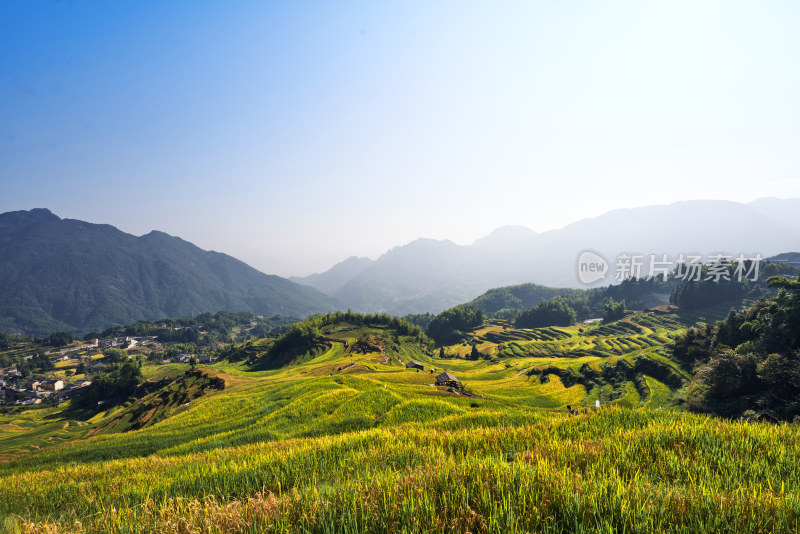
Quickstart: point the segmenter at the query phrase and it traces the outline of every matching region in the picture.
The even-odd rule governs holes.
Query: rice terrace
[[[418,326],[389,316],[342,313],[315,316],[294,325],[277,339],[265,337],[227,346],[221,361],[209,365],[147,364],[136,395],[105,410],[71,406],[69,402],[38,410],[12,411],[0,417],[0,512],[7,532],[794,532],[800,521],[800,470],[797,426],[688,414],[674,402],[690,375],[673,356],[669,345],[688,331],[676,315],[639,311],[610,322],[580,323],[565,327],[517,328],[508,320],[486,319],[457,343],[437,347]],[[446,372],[458,381],[436,386],[438,376]]]

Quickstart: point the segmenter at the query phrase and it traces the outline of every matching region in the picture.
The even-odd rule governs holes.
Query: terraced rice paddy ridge
[[[225,382],[224,389],[197,388],[197,378],[169,379],[183,374],[186,366],[170,365],[149,369],[150,381],[165,381],[164,391],[154,391],[142,399],[82,416],[68,405],[0,416],[0,530],[7,532],[722,532],[800,532],[800,474],[798,426],[726,421],[682,413],[672,405],[675,392],[689,374],[670,358],[664,343],[683,327],[671,318],[637,313],[615,324],[527,330],[492,323],[472,332],[464,343],[446,347],[444,359],[417,339],[370,326],[339,324],[324,328],[325,343],[278,369],[223,362],[197,369]],[[446,370],[460,379],[464,389],[434,386],[435,375]],[[252,343],[245,352],[256,361],[266,354],[266,343]],[[471,361],[472,341],[485,357]],[[423,365],[425,370],[406,369],[411,359]],[[578,407],[579,415],[568,416],[565,406]],[[171,401],[159,412],[158,399]]]

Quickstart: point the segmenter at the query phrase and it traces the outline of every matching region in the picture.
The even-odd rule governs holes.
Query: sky
[[[61,217],[111,224],[137,236],[156,229],[236,257],[265,272],[284,276],[317,273],[352,255],[373,257],[422,236],[468,244],[504,225],[523,225],[542,232],[615,209],[695,199],[753,200],[761,197],[800,198],[800,3],[785,1],[526,1],[280,2],[10,0],[0,3],[0,212],[46,207]]]

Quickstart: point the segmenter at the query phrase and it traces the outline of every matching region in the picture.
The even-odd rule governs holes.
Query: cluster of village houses
[[[91,384],[91,380],[81,379],[68,383],[56,378],[44,379],[23,379],[22,374],[14,365],[6,369],[0,369],[0,404],[23,405],[41,404],[44,399],[55,396],[60,401],[69,399],[79,395]],[[92,339],[85,345],[78,347],[71,347],[55,355],[51,354],[55,361],[65,361],[76,358],[73,353],[90,348],[102,350],[109,348],[124,347],[129,349],[139,345],[144,345],[154,342],[156,337],[123,337],[103,339]],[[209,364],[215,362],[216,358],[207,354],[179,354],[177,360],[182,363],[190,363],[193,357],[198,364]],[[86,376],[103,372],[106,365],[101,361],[96,361],[86,367]]]
[[[87,386],[91,385],[91,381],[83,379],[67,384],[58,379],[31,380],[24,383],[19,373],[15,367],[10,369],[0,370],[0,404],[24,405],[39,404],[46,398],[54,396],[60,401],[74,397],[82,393]]]
[[[209,364],[217,361],[217,358],[207,354],[202,353],[197,355],[193,354],[184,353],[178,355],[177,359],[179,363],[191,363],[192,358],[195,358],[196,363],[203,364]]]

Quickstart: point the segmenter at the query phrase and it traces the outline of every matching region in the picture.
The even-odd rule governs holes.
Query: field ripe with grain
[[[187,367],[174,364],[146,367],[149,382],[163,385],[160,390],[91,415],[68,405],[0,417],[0,425],[14,430],[0,438],[0,517],[7,532],[795,532],[800,529],[800,474],[798,426],[732,421],[681,412],[672,401],[689,374],[669,357],[665,344],[684,327],[672,317],[638,312],[614,323],[518,330],[501,321],[489,321],[468,334],[471,341],[434,349],[420,332],[365,320],[349,322],[340,317],[318,321],[316,342],[276,353],[263,338],[232,347],[228,361],[186,372]],[[458,385],[435,386],[437,376],[445,371],[458,378]],[[213,379],[224,379],[224,388],[202,388]],[[405,367],[410,362],[420,363],[424,370]]]

